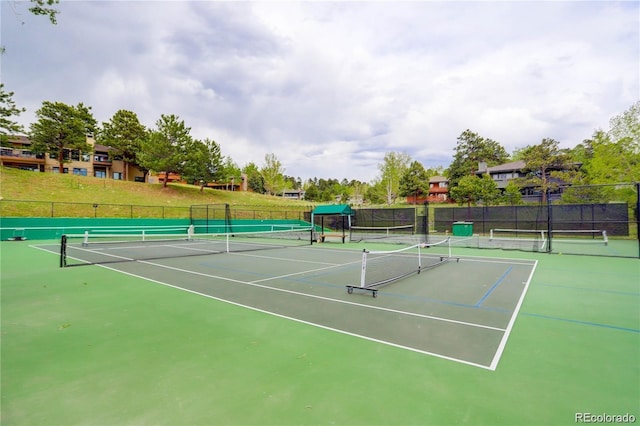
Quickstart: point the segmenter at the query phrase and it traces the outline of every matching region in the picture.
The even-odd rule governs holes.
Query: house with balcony
[[[25,170],[40,172],[44,172],[46,163],[45,154],[34,154],[31,150],[31,141],[25,136],[11,136],[6,146],[0,147],[0,165],[7,167],[17,168]]]
[[[411,204],[422,204],[426,202],[433,203],[446,203],[451,201],[449,197],[449,180],[443,176],[433,176],[429,178],[429,188],[427,194],[419,193],[421,194],[411,195],[406,197],[407,202]]]
[[[34,154],[31,150],[32,142],[25,136],[24,135],[9,136],[8,141],[0,150],[0,165],[7,167],[11,167],[40,172],[69,173],[82,176],[92,176],[102,178],[145,182],[145,172],[134,165],[128,165],[125,174],[125,163],[116,156],[112,155],[111,148],[96,143],[92,135],[87,135],[87,143],[93,148],[91,152],[81,152],[77,150],[64,150],[63,154],[65,161],[61,172],[57,156],[50,153],[46,154]]]
[[[527,177],[528,173],[524,171],[526,166],[524,161],[520,160],[490,167],[487,167],[487,163],[481,162],[478,165],[478,170],[475,174],[480,177],[485,174],[488,174],[496,184],[498,189],[503,192],[510,181]],[[527,185],[520,188],[523,201],[539,201],[543,198],[540,190],[531,185]],[[551,171],[567,171],[570,169],[576,169],[581,167],[582,163],[574,163],[567,167],[557,168],[548,170],[547,177],[549,181],[554,182],[559,186],[567,185],[565,181],[549,176]],[[551,192],[551,200],[561,197],[561,190],[559,189]]]

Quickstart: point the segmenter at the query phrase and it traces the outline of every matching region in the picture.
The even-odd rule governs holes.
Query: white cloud
[[[580,142],[639,99],[639,57],[638,3],[576,2],[241,2],[186,1],[152,2],[139,1],[107,2],[80,1],[61,3],[59,24],[55,27],[43,19],[25,15],[25,26],[17,20],[6,2],[2,2],[2,42],[8,50],[2,58],[2,78],[7,89],[15,92],[15,101],[30,110],[20,118],[26,125],[34,120],[33,112],[46,100],[91,105],[98,121],[107,121],[120,108],[136,112],[144,124],[152,127],[161,114],[175,114],[185,121],[195,137],[215,139],[237,164],[262,163],[266,153],[275,153],[290,176],[373,180],[385,152],[402,150],[429,167],[450,164],[457,137],[467,128],[503,144],[508,151],[552,136],[568,147]]]

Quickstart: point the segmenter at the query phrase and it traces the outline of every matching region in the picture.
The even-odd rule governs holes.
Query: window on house
[[[95,170],[94,175],[99,178],[106,178],[106,171],[102,170]]]
[[[122,178],[122,173],[120,172],[114,172],[113,175],[113,179],[116,180],[122,180],[123,176]]]

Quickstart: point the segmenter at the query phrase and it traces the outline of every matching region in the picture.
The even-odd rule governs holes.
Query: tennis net
[[[391,251],[375,251],[363,250],[360,281],[360,285],[346,285],[348,293],[352,293],[354,289],[370,291],[373,297],[377,297],[377,288],[420,272],[440,265],[452,259],[450,239],[446,239],[435,243],[422,243]]]
[[[568,243],[574,243],[579,244],[584,243],[588,244],[593,243],[597,244],[608,245],[608,236],[606,230],[595,230],[573,229],[555,229],[551,231],[552,240],[553,239],[559,242]]]
[[[408,225],[392,226],[386,227],[376,226],[372,227],[366,226],[351,226],[349,232],[349,238],[351,242],[359,242],[383,239],[387,241],[396,240],[399,242],[406,242],[414,233],[414,227],[413,223]]]
[[[490,229],[489,244],[491,247],[505,249],[518,249],[537,252],[538,251],[545,251],[547,246],[547,231],[543,230],[511,229]]]
[[[63,235],[61,239],[60,254],[60,267],[126,262],[130,261],[172,258],[272,249],[306,245],[311,245],[312,228],[299,227],[284,230],[209,234],[195,233],[192,225],[186,233],[168,234],[150,234],[143,231],[111,234],[98,234],[87,232],[81,234]]]

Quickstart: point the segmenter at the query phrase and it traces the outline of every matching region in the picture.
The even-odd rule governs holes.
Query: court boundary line
[[[338,303],[356,306],[371,309],[394,313],[426,319],[437,321],[447,322],[465,326],[486,329],[494,331],[504,332],[507,329],[480,324],[472,323],[446,318],[415,313],[377,306],[362,304],[345,300],[338,299],[295,291],[266,285],[251,281],[245,281],[208,274],[155,263],[146,261],[138,261],[138,262],[162,268],[174,270],[185,273],[234,282],[240,284],[297,295],[298,296],[306,297]],[[327,267],[296,273],[299,274],[313,272],[331,269],[331,267]],[[283,279],[288,276],[282,276]]]
[[[530,274],[527,280],[524,288],[513,312],[510,320],[505,331],[496,351],[493,359],[490,365],[492,371],[495,371],[504,351],[508,339],[510,335],[524,300],[538,264],[537,259],[532,267]]]
[[[479,256],[463,256],[469,261],[492,263],[506,263],[512,265],[525,265],[531,267],[531,271],[508,324],[505,329],[444,318],[402,311],[376,306],[368,305],[288,290],[270,286],[197,272],[141,260],[133,260],[136,262],[158,267],[177,270],[183,272],[194,274],[236,283],[295,294],[300,296],[313,298],[395,313],[438,321],[448,322],[465,326],[487,329],[504,333],[489,366],[407,346],[394,343],[323,325],[277,313],[188,289],[143,276],[124,271],[102,264],[94,265],[113,271],[170,287],[223,302],[282,318],[374,342],[411,351],[492,371],[496,370],[532,280],[539,261],[530,259],[487,258]],[[328,267],[305,271],[300,273],[306,273],[340,267],[353,262],[343,264],[332,264]],[[31,245],[30,246],[50,253],[57,254],[57,252]],[[335,249],[331,252],[341,251]],[[244,252],[244,256],[250,256]]]
[[[126,263],[140,263],[162,268],[169,269],[189,274],[197,275],[245,285],[251,286],[293,294],[304,297],[312,298],[377,310],[432,320],[452,323],[465,326],[491,330],[505,333],[506,329],[480,324],[461,321],[452,319],[421,314],[377,306],[363,304],[345,300],[337,299],[305,293],[295,291],[261,284],[259,282],[269,280],[286,278],[290,276],[321,271],[333,268],[338,268],[355,262],[349,262],[345,264],[334,264],[321,268],[313,269],[285,275],[273,277],[267,279],[252,281],[246,281],[184,269],[143,260],[134,260]],[[104,264],[94,264],[90,266],[97,266],[119,272],[128,273]],[[45,249],[40,249],[52,253]],[[287,260],[281,258],[280,260]]]
[[[496,369],[488,366],[448,356],[390,342],[331,327],[301,319],[270,311],[211,295],[188,289],[164,282],[132,273],[115,269],[106,265],[95,265],[100,267],[130,276],[183,291],[233,305],[280,318],[338,333],[397,348],[455,362],[493,371]]]

